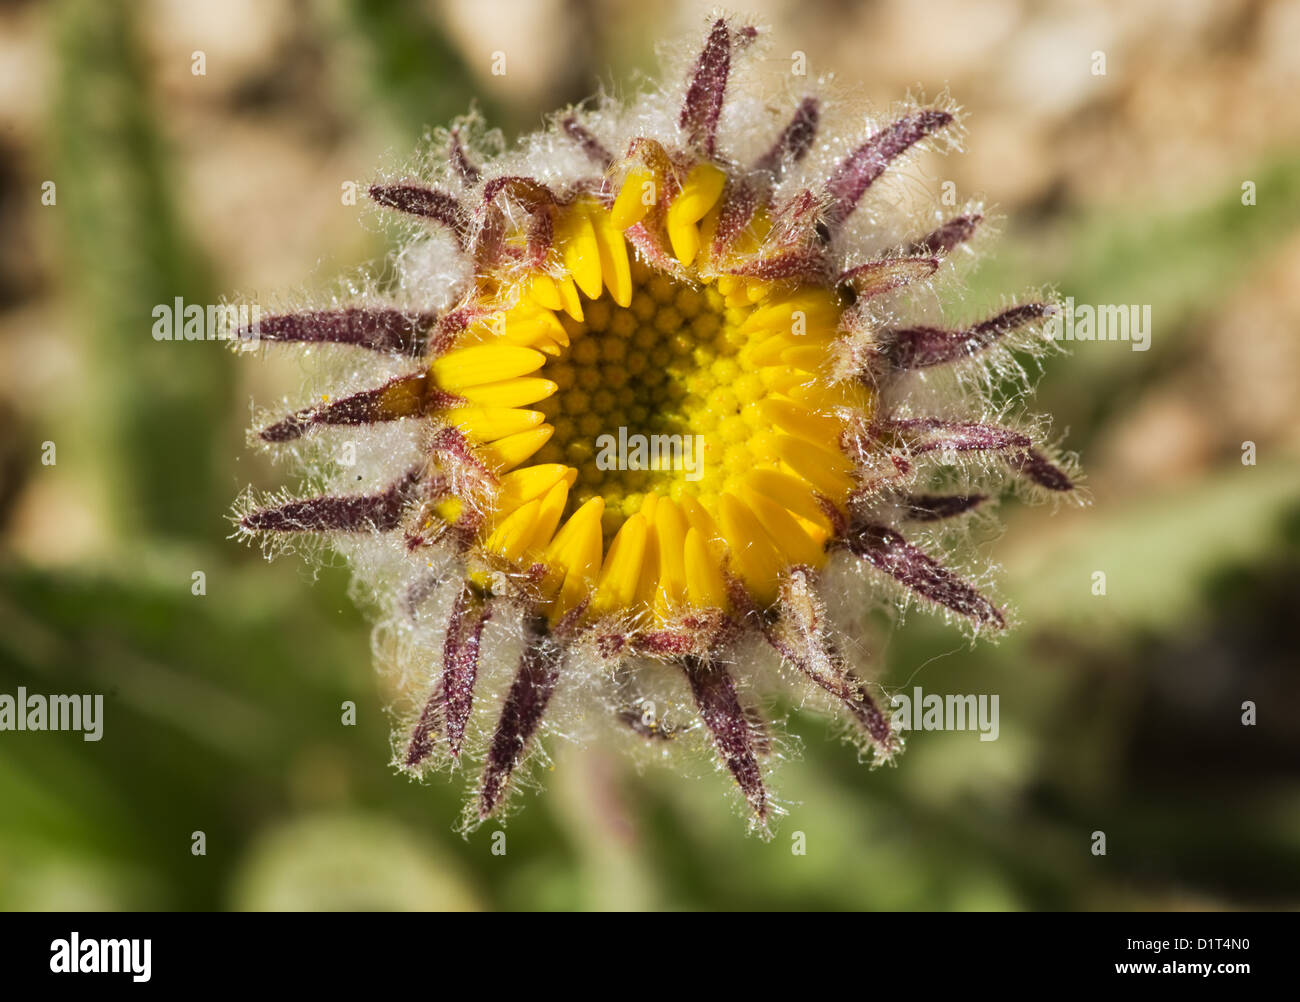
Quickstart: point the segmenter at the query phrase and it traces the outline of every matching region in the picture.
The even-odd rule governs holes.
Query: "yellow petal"
[[[531,303],[526,303],[506,313],[504,320],[500,327],[500,336],[505,340],[517,345],[530,345],[541,339],[547,339],[567,344],[567,334],[555,313],[548,309],[534,308]]]
[[[633,600],[639,606],[650,606],[654,601],[661,571],[660,556],[656,527],[653,516],[655,504],[651,503],[642,507],[640,517],[645,520],[646,534],[643,556]],[[646,499],[648,503],[654,495],[648,495]]]
[[[532,554],[542,552],[550,543],[568,500],[569,485],[564,479],[553,486],[541,500],[540,507],[532,535],[527,542],[527,553]]]
[[[537,402],[554,394],[558,388],[556,384],[550,380],[537,377],[521,377],[469,387],[458,390],[456,394],[472,404],[488,407],[518,407]]]
[[[613,300],[622,308],[630,307],[633,291],[629,257],[625,241],[619,229],[614,226],[608,213],[597,211],[592,217],[595,233],[599,246],[600,264],[605,283]]]
[[[775,392],[795,396],[797,388],[804,384],[808,377],[804,374],[785,366],[766,366],[760,369],[760,376],[765,387]]]
[[[719,496],[719,517],[735,570],[751,594],[763,605],[775,600],[777,580],[782,569],[782,562],[758,520],[741,501],[728,492]]]
[[[556,561],[567,569],[573,546],[579,546],[582,539],[593,526],[599,533],[605,505],[604,499],[598,496],[590,499],[577,509],[555,535],[545,552],[547,562]]]
[[[773,470],[755,470],[748,473],[742,482],[756,492],[807,520],[829,528],[830,521],[813,495],[813,488],[806,482],[791,475]]]
[[[701,242],[698,229],[696,224],[670,220],[667,227],[670,242],[674,255],[683,266],[690,265],[698,252]]]
[[[680,219],[694,223],[700,222],[718,200],[722,193],[726,179],[725,173],[711,164],[703,163],[691,169],[677,196],[668,210],[669,218],[675,213]]]
[[[797,515],[790,515],[818,548],[824,551],[827,545],[833,537],[833,532],[821,523],[812,521]]]
[[[546,356],[532,349],[512,344],[485,344],[455,350],[434,360],[430,367],[431,373],[440,387],[451,392],[457,392],[467,388],[511,379],[534,372],[545,364]]]
[[[478,442],[489,442],[534,428],[545,420],[545,415],[538,411],[514,408],[464,407],[445,412],[450,423]]]
[[[513,511],[526,502],[541,497],[562,479],[571,486],[576,479],[577,471],[563,464],[542,464],[513,471],[500,477],[498,492],[495,499],[495,512],[499,516]]]
[[[715,283],[718,293],[725,297],[728,296],[738,289],[742,287],[744,279],[738,276],[728,275],[722,275],[717,278]]]
[[[741,332],[747,333],[758,330],[782,331],[802,336],[817,334],[833,333],[838,325],[840,314],[833,300],[825,293],[805,293],[786,297],[766,303],[758,307],[745,319],[740,328]]]
[[[801,565],[817,568],[824,562],[824,552],[808,535],[789,512],[756,492],[742,488],[741,493],[742,500],[754,514],[768,535],[778,553],[782,555],[785,563]]]
[[[599,298],[602,286],[602,277],[599,247],[591,218],[580,206],[572,206],[568,210],[557,237],[565,267],[573,277],[577,285],[589,299]]]
[[[840,500],[853,488],[853,481],[850,475],[852,464],[842,453],[822,448],[803,439],[783,435],[778,437],[777,447],[780,458],[800,475],[833,500]]]
[[[534,499],[521,507],[504,520],[490,535],[484,545],[487,550],[513,561],[517,561],[524,555],[525,549],[533,535],[542,503],[540,499]]]
[[[653,173],[646,168],[633,168],[628,174],[610,211],[611,224],[619,231],[623,231],[641,221],[651,208],[643,197],[646,184],[656,185],[657,198],[657,185]]]
[[[564,311],[575,321],[581,323],[585,317],[573,276],[567,275],[557,281],[557,289],[561,298]]]
[[[724,301],[727,308],[739,310],[743,309],[751,305],[744,287],[743,286],[736,289],[725,297]]]
[[[674,255],[684,265],[689,265],[697,255],[701,242],[698,224],[715,204],[720,196],[725,182],[725,173],[710,164],[700,164],[692,170],[678,195],[667,210],[665,222]]]
[[[720,531],[709,513],[700,502],[690,496],[683,496],[678,503],[690,527],[696,530],[714,557],[715,561],[720,561],[725,553],[725,544]]]
[[[656,606],[671,609],[682,602],[686,591],[686,579],[683,552],[686,530],[685,521],[677,505],[668,499],[662,499],[656,506],[654,516],[656,535],[659,551],[659,564],[660,568]]]
[[[827,345],[815,345],[803,344],[789,348],[782,352],[780,357],[782,363],[809,372],[816,373],[824,370],[831,354]]]
[[[786,332],[779,332],[768,337],[754,348],[752,358],[753,364],[760,366],[768,366],[779,362],[784,368],[797,368],[784,360],[786,353],[797,350],[806,351],[811,348],[821,352],[823,360],[828,354],[827,346],[832,338],[826,335],[808,336],[801,336]]]
[[[540,306],[553,311],[561,310],[563,306],[555,281],[548,273],[538,273],[533,277],[528,296]]]
[[[534,429],[503,438],[479,448],[479,456],[490,468],[499,472],[510,470],[524,462],[545,445],[555,430],[550,424],[544,424]]]
[[[599,575],[593,609],[598,613],[627,609],[634,598],[645,551],[647,528],[644,516],[638,513],[630,517],[623,525],[613,539]]]
[[[699,531],[692,527],[686,534],[683,550],[684,573],[686,578],[687,594],[691,605],[701,608],[726,608],[726,591],[721,573],[716,561],[706,545]]]
[[[813,379],[791,389],[788,395],[793,400],[814,410],[828,413],[837,408],[849,408],[869,417],[874,407],[874,397],[872,391],[861,383],[843,382],[829,385]]]
[[[827,415],[814,413],[790,400],[770,397],[760,403],[760,410],[774,425],[791,434],[814,442],[832,444],[837,443],[843,426],[839,420]]]
[[[596,497],[588,501],[573,514],[557,534],[547,552],[547,562],[554,564],[563,581],[550,613],[551,621],[556,622],[579,604],[589,591],[600,569],[602,553],[602,535],[601,522],[604,509],[603,499]]]

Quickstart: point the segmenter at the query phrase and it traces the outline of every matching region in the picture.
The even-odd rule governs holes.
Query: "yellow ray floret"
[[[524,503],[541,497],[557,483],[563,481],[571,487],[576,479],[576,471],[562,464],[545,464],[531,466],[511,471],[500,478],[498,491],[495,497],[493,508],[497,519],[514,511]]]
[[[523,377],[512,379],[506,379],[499,382],[485,383],[459,389],[456,394],[470,403],[486,407],[518,407],[538,402],[552,395],[559,387],[549,379],[535,377]]]
[[[687,266],[693,262],[701,243],[698,224],[712,208],[721,195],[725,182],[725,175],[721,170],[709,164],[701,164],[691,171],[676,198],[667,210],[666,226],[674,254],[682,265]]]
[[[526,375],[539,369],[546,363],[545,355],[529,348],[506,344],[485,344],[453,351],[433,361],[430,370],[439,387],[452,393],[468,388]]]
[[[702,608],[727,608],[725,586],[717,561],[704,542],[701,533],[692,527],[686,534],[683,549],[683,561],[689,601],[694,606]]]
[[[545,420],[543,412],[509,407],[466,407],[449,411],[447,416],[450,423],[479,442],[490,442],[534,428]]]
[[[572,275],[566,275],[556,282],[557,291],[562,303],[562,309],[572,320],[581,323],[584,319],[584,314],[576,283]]]
[[[641,221],[657,199],[658,182],[653,172],[645,168],[634,168],[628,173],[610,212],[610,221],[616,230],[625,230]]]
[[[640,512],[627,520],[615,537],[606,556],[600,572],[592,605],[595,614],[629,609],[635,594],[645,550],[647,529],[645,517]]]
[[[564,267],[581,291],[590,299],[596,299],[600,294],[602,283],[602,271],[599,246],[595,230],[586,203],[577,203],[565,216],[565,221],[556,233],[556,241],[562,249]]]
[[[783,561],[760,524],[751,511],[732,494],[722,494],[719,500],[719,516],[721,525],[735,571],[752,595],[765,605],[775,599],[778,580],[783,567]]]
[[[491,469],[502,472],[510,470],[520,465],[542,448],[554,433],[554,426],[545,424],[531,430],[504,437],[484,446],[480,450],[479,455]]]
[[[685,597],[687,584],[684,564],[685,522],[677,505],[672,500],[664,499],[655,506],[655,527],[659,553],[659,573],[654,603],[655,610],[662,616],[681,605]]]
[[[820,548],[789,511],[760,494],[741,486],[738,496],[755,516],[775,548],[791,563],[812,567],[818,566],[822,562]]]
[[[600,266],[604,281],[614,302],[624,308],[630,307],[633,291],[631,268],[626,243],[620,230],[613,224],[608,213],[596,211],[593,215],[593,226],[599,249]]]
[[[558,621],[579,605],[589,592],[600,569],[603,550],[601,526],[604,504],[602,498],[593,498],[578,508],[560,530],[547,548],[543,558],[549,569],[544,587],[553,594],[557,591],[550,614],[552,622]]]

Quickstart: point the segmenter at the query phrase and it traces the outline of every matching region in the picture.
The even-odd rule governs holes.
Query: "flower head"
[[[959,139],[955,108],[912,104],[853,133],[826,129],[827,109],[814,95],[797,98],[781,119],[744,74],[758,31],[720,17],[679,87],[565,112],[509,153],[471,117],[438,136],[422,170],[371,185],[371,199],[415,222],[388,292],[364,292],[329,308],[281,314],[260,323],[260,340],[343,346],[358,386],[261,428],[261,441],[311,459],[345,425],[380,480],[369,493],[341,489],[353,473],[330,464],[317,471],[329,490],[321,496],[244,505],[238,525],[249,536],[324,534],[346,554],[378,608],[377,646],[405,704],[394,740],[396,765],[417,774],[438,762],[481,761],[469,822],[494,814],[544,731],[583,738],[603,729],[658,752],[699,744],[729,773],[759,828],[776,810],[765,778],[774,749],[758,700],[775,689],[841,714],[877,760],[888,760],[900,745],[843,636],[873,603],[911,596],[981,630],[1005,627],[1002,609],[916,542],[941,521],[967,515],[1008,478],[1051,492],[1072,492],[1072,477],[1007,415],[1015,400],[998,389],[1021,370],[1012,350],[1038,346],[1049,304],[1023,301],[967,326],[943,326],[927,316],[983,218],[977,205],[950,215],[904,207],[913,196],[886,182],[917,151]]]

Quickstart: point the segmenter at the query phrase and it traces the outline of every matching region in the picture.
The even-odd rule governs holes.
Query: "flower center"
[[[461,401],[443,411],[445,419],[462,430],[500,482],[479,535],[486,558],[539,572],[555,618],[586,600],[593,614],[647,611],[663,622],[688,608],[729,608],[727,576],[737,579],[760,606],[774,601],[781,574],[792,566],[821,566],[831,529],[828,507],[842,508],[853,486],[852,463],[842,450],[843,412],[870,413],[870,393],[860,385],[828,381],[841,306],[829,289],[702,273],[692,263],[715,225],[718,190],[705,172],[686,181],[659,221],[684,272],[679,279],[633,256],[622,232],[642,219],[623,191],[610,209],[588,198],[561,209],[554,236],[564,271],[532,271],[516,293],[471,326],[464,344],[431,363],[433,382]],[[454,520],[456,507],[439,513]]]
[[[751,470],[775,448],[770,385],[778,371],[755,366],[752,350],[766,332],[745,329],[750,306],[729,306],[715,284],[692,286],[655,273],[638,264],[632,267],[634,290],[629,307],[620,307],[607,295],[584,306],[584,320],[561,318],[571,345],[561,356],[548,361],[540,374],[558,384],[557,394],[537,405],[555,429],[552,439],[537,455],[537,461],[564,463],[578,471],[569,502],[573,509],[598,496],[604,500],[603,529],[607,538],[641,508],[649,492],[680,500],[684,496],[712,500],[733,475]]]

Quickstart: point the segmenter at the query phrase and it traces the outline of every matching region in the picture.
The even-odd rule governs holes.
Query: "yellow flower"
[[[766,101],[735,90],[735,77],[758,32],[719,18],[680,90],[642,96],[630,111],[610,104],[567,113],[518,152],[477,164],[467,143],[477,123],[467,119],[439,139],[447,163],[439,178],[376,182],[372,199],[425,223],[403,256],[405,300],[368,298],[341,307],[275,316],[248,333],[264,340],[340,344],[411,367],[263,428],[260,439],[272,444],[316,442],[334,426],[405,429],[402,449],[381,436],[372,446],[398,464],[374,493],[336,493],[245,509],[239,523],[245,534],[331,533],[381,603],[381,628],[410,709],[399,720],[396,763],[413,773],[470,749],[484,762],[469,822],[492,815],[546,720],[567,713],[563,733],[578,734],[596,711],[638,742],[691,744],[693,715],[762,829],[775,809],[763,776],[771,741],[749,693],[768,670],[748,639],[759,637],[781,683],[840,708],[883,761],[900,743],[846,656],[824,599],[826,575],[847,567],[887,580],[981,628],[1005,625],[999,608],[908,540],[898,527],[962,515],[987,497],[979,487],[1008,470],[1049,491],[1072,491],[1072,479],[1017,428],[969,417],[970,409],[916,414],[909,389],[945,367],[1006,371],[1013,347],[1031,347],[1049,305],[1026,302],[956,330],[906,319],[918,289],[933,290],[983,218],[976,207],[895,236],[854,216],[873,184],[902,158],[957,129],[951,109],[909,108],[863,137],[820,137],[821,103],[808,96],[756,157],[734,149],[765,126]],[[519,650],[495,697],[483,704],[493,652]],[[850,615],[865,609],[881,590],[844,574]],[[432,276],[454,275],[443,304],[420,301]],[[926,485],[956,479],[961,490],[931,494]]]
[[[585,196],[555,210],[554,266],[505,287],[487,281],[470,307],[476,315],[455,348],[432,362],[429,375],[443,402],[430,415],[459,429],[497,481],[479,504],[489,514],[477,534],[486,556],[520,573],[541,564],[540,603],[553,625],[581,607],[583,619],[621,613],[664,628],[691,611],[729,608],[725,580],[734,572],[757,607],[773,603],[782,573],[792,566],[822,567],[831,524],[824,506],[842,510],[853,485],[853,463],[835,446],[849,421],[869,421],[872,395],[860,382],[829,383],[841,306],[836,293],[821,286],[730,276],[697,259],[704,238],[716,229],[726,174],[707,162],[689,169],[662,217],[676,265],[668,274],[645,266],[628,246],[627,230],[642,224],[671,180],[632,170],[607,205]],[[455,499],[435,509],[440,521],[453,521],[464,507]],[[757,246],[766,234],[751,223],[747,240]]]

